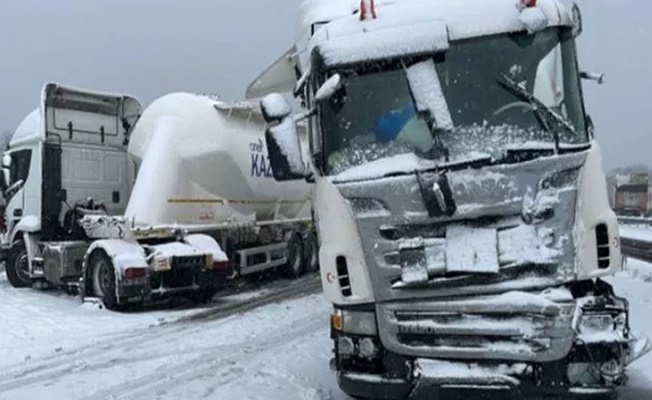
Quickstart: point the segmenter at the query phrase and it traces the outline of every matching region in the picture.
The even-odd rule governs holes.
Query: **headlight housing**
[[[356,311],[341,310],[337,308],[331,317],[331,324],[333,329],[342,332],[351,334],[371,336],[376,336],[377,332],[376,317],[374,312]]]
[[[614,330],[615,326],[615,322],[613,316],[609,314],[599,313],[601,314],[595,313],[597,314],[584,314],[581,318],[579,328],[580,332],[585,333],[606,332],[610,332]]]

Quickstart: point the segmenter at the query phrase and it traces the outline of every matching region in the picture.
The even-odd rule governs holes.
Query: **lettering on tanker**
[[[272,170],[271,163],[268,163],[267,156],[265,150],[265,146],[261,138],[256,142],[251,142],[249,145],[251,157],[251,176],[256,177],[273,178],[273,174]]]

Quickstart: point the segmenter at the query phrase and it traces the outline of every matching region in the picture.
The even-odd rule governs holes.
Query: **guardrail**
[[[619,223],[623,224],[636,225],[643,225],[652,227],[652,218],[644,217],[631,217],[619,216],[618,219]]]
[[[649,262],[652,262],[652,242],[634,239],[620,237],[621,248],[623,255],[634,258]]]

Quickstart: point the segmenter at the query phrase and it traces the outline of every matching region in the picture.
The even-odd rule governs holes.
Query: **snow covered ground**
[[[328,316],[330,308],[320,294],[263,307],[253,311],[224,319],[177,323],[172,321],[195,311],[157,311],[132,314],[117,314],[79,303],[76,299],[60,294],[12,289],[0,273],[0,399],[158,399],[348,399],[338,389],[334,375],[329,368],[331,345],[328,332]],[[619,293],[629,298],[631,302],[633,328],[652,337],[652,320],[648,316],[652,311],[652,265],[629,259],[626,271],[612,279]],[[652,355],[633,364],[629,385],[621,392],[621,400],[638,400],[652,398]]]

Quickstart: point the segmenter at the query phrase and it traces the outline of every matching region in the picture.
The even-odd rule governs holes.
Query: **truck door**
[[[43,149],[42,188],[41,211],[41,240],[56,240],[60,231],[61,223],[60,215],[62,212],[62,202],[67,196],[62,197],[63,193],[62,188],[62,168],[61,161],[62,149],[60,143],[49,143],[45,142]]]
[[[9,178],[8,187],[5,193],[6,209],[6,222],[8,231],[12,232],[13,228],[20,220],[24,216],[25,198],[25,186],[29,177],[29,172],[31,164],[32,153],[32,149],[22,149],[8,153],[11,158],[11,163],[9,167]]]

